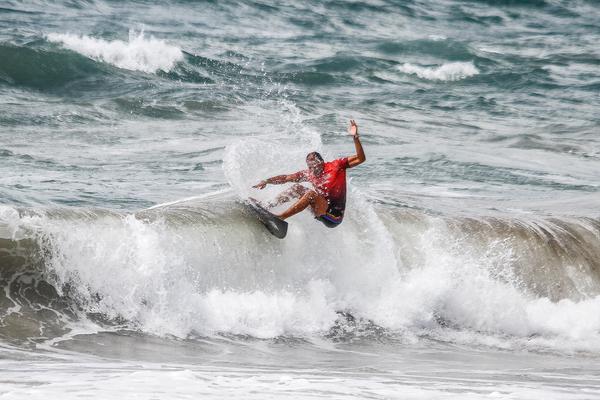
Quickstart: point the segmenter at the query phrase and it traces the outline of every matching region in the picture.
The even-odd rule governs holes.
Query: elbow
[[[350,166],[357,166],[365,162],[366,158],[364,157],[360,157],[362,158],[357,158],[353,164]]]

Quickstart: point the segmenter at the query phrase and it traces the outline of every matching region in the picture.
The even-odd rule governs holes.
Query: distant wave
[[[415,74],[420,78],[430,80],[455,81],[479,74],[479,71],[472,62],[452,62],[450,63],[446,63],[438,67],[424,67],[408,63],[405,63],[398,68],[402,72],[409,74]]]
[[[153,73],[160,70],[168,72],[179,62],[185,59],[182,50],[159,39],[152,37],[146,37],[142,31],[138,33],[131,31],[128,42],[120,40],[109,41],[84,35],[53,33],[46,35],[49,41],[62,44],[65,48],[75,51],[97,61],[101,61],[125,69]]]

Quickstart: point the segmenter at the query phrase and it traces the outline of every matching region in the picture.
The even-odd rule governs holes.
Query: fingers
[[[353,136],[356,136],[358,133],[358,127],[355,121],[356,120],[350,119],[350,125],[348,129],[349,133]]]
[[[357,126],[355,120],[351,119],[350,120],[350,126],[348,128],[348,132],[352,134],[353,134],[353,129],[358,127]]]

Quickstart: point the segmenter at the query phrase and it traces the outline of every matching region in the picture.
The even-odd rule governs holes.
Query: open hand
[[[253,186],[253,188],[262,189],[264,189],[266,187],[267,183],[266,181],[262,181],[257,184]]]
[[[349,133],[354,137],[357,137],[358,133],[358,127],[355,121],[354,120],[350,120],[350,125],[348,129]]]

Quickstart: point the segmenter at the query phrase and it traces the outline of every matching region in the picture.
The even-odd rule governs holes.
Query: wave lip
[[[408,74],[415,74],[420,78],[430,80],[451,81],[455,81],[479,74],[479,71],[472,62],[450,62],[437,67],[424,67],[408,63],[405,63],[397,68],[401,71]]]
[[[65,33],[51,33],[46,36],[50,42],[57,43],[68,49],[72,50],[92,59],[110,64],[123,69],[153,73],[160,70],[168,72],[179,62],[183,60],[184,56],[180,48],[169,44],[152,36],[146,37],[143,31],[137,33],[130,30],[128,42],[120,40],[109,41],[88,36]]]

